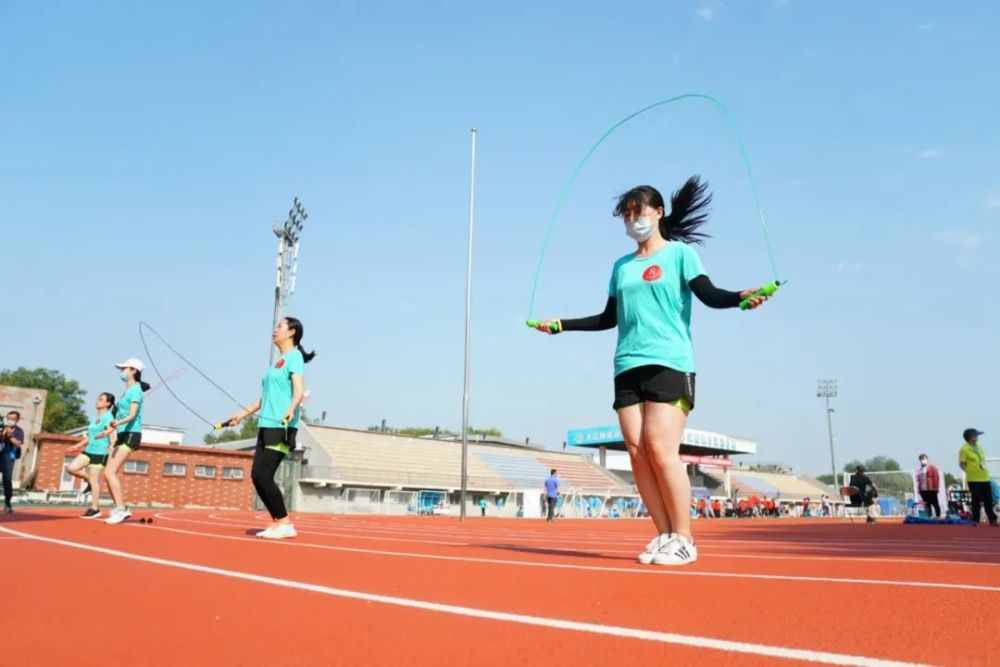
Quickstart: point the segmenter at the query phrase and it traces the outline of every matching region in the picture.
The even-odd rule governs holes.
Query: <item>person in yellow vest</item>
[[[985,433],[976,429],[966,429],[963,434],[964,443],[959,452],[959,465],[965,473],[971,497],[972,507],[972,519],[977,525],[980,521],[981,513],[981,507],[985,506],[985,512],[990,524],[994,527],[998,527],[998,519],[993,507],[994,501],[990,481],[990,475],[985,466],[986,457],[982,447],[978,442],[978,437]]]

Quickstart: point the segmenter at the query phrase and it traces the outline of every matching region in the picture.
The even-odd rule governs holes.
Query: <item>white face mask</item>
[[[651,236],[655,228],[655,222],[653,218],[644,216],[636,219],[630,223],[626,223],[626,234],[631,238],[637,242],[643,242]]]
[[[926,460],[921,460],[920,463],[921,467],[925,467],[928,465],[928,461]]]
[[[3,425],[6,427],[12,427],[16,425],[16,422],[12,420],[8,419],[5,418],[3,421]]]

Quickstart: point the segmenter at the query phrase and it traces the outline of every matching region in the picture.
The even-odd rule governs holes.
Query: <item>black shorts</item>
[[[874,505],[876,496],[875,494],[858,494],[850,497],[850,505],[855,508],[862,507],[870,507]]]
[[[141,444],[141,432],[122,432],[117,434],[117,439],[115,443],[115,447],[124,446],[128,448],[132,452],[138,450]]]
[[[647,365],[631,369],[616,376],[614,380],[615,393],[614,410],[618,410],[647,401],[672,404],[682,400],[688,404],[687,410],[693,409],[695,402],[695,374],[682,372],[671,368],[657,365]]]
[[[294,450],[296,446],[297,428],[276,428],[267,427],[263,428],[259,428],[257,438],[257,447],[267,447],[284,444],[288,446],[290,450]]]
[[[89,465],[97,467],[105,467],[107,463],[108,458],[108,454],[94,454],[84,451],[83,455],[87,457],[89,461]]]

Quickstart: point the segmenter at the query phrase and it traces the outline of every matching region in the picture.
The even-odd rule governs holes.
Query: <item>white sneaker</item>
[[[663,533],[653,538],[647,545],[645,551],[638,556],[638,562],[642,564],[647,565],[652,563],[655,555],[675,538],[675,534],[671,533]]]
[[[287,539],[296,537],[297,535],[293,525],[289,523],[278,524],[264,531],[260,536],[265,539]]]
[[[256,533],[255,532],[255,537],[259,537],[257,538],[263,537],[265,533],[269,531],[274,526],[269,526],[269,527]]]
[[[104,522],[109,525],[116,525],[121,523],[133,515],[131,513],[126,506],[126,508],[114,508],[111,513],[108,519]]]
[[[697,549],[694,542],[680,535],[675,535],[673,540],[669,544],[654,555],[652,562],[657,565],[671,566],[675,566],[691,564],[697,560]]]

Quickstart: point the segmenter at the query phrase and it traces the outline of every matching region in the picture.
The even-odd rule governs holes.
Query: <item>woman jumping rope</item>
[[[273,341],[281,355],[263,376],[261,398],[228,420],[228,426],[236,426],[244,419],[260,410],[257,441],[251,475],[255,489],[273,520],[268,528],[257,533],[258,537],[269,539],[285,539],[295,537],[297,533],[289,518],[281,491],[274,480],[274,475],[283,459],[294,449],[300,418],[300,407],[304,394],[303,366],[314,358],[316,352],[306,352],[301,346],[304,330],[302,323],[294,318],[288,317],[281,320],[273,333]]]
[[[143,393],[150,389],[150,385],[142,380],[143,362],[135,357],[115,365],[120,371],[120,379],[126,384],[126,390],[115,406],[115,419],[110,422],[110,428],[118,432],[112,453],[105,468],[104,473],[114,504],[114,508],[105,523],[112,525],[118,524],[131,517],[131,513],[125,504],[122,486],[118,474],[126,461],[141,445],[143,410]],[[111,434],[109,430],[101,435]]]
[[[86,519],[100,518],[101,513],[99,508],[100,492],[100,476],[107,463],[110,446],[109,435],[111,431],[112,411],[115,405],[115,395],[105,392],[99,395],[96,401],[96,416],[88,423],[87,433],[76,446],[71,447],[69,451],[77,456],[67,467],[68,473],[89,483],[85,492],[89,491],[91,495],[91,507],[80,517]]]
[[[679,458],[679,448],[686,420],[695,403],[695,377],[690,325],[692,293],[711,308],[734,308],[760,289],[732,292],[716,288],[706,274],[700,259],[690,244],[699,243],[707,236],[698,230],[707,220],[706,208],[712,199],[697,177],[690,178],[671,198],[669,215],[665,215],[664,198],[651,186],[638,186],[619,196],[613,215],[623,218],[626,234],[637,243],[637,251],[618,260],[613,266],[606,309],[599,315],[579,319],[543,321],[537,328],[549,334],[565,331],[598,331],[619,328],[614,364],[615,408],[630,458],[638,490],[658,533],[637,558],[642,564],[685,565],[698,559],[690,524],[690,484],[685,465]],[[750,299],[749,308],[757,308],[767,297],[761,296]]]

